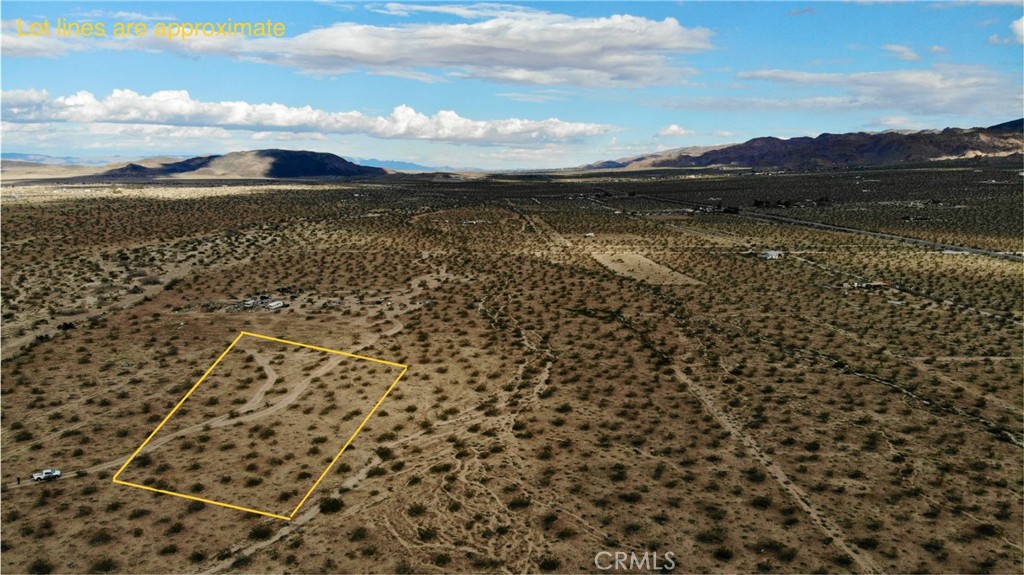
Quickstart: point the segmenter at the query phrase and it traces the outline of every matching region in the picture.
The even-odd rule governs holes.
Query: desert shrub
[[[100,545],[108,543],[113,540],[113,537],[107,529],[103,528],[94,533],[89,539],[88,541],[90,545]]]
[[[862,538],[857,538],[853,540],[854,544],[859,547],[863,549],[868,549],[868,550],[877,548],[879,543],[876,537],[864,537]]]
[[[320,512],[325,513],[335,513],[341,510],[344,506],[344,502],[339,498],[330,497],[322,500],[319,505]]]
[[[248,537],[253,540],[265,540],[270,538],[273,534],[273,529],[269,525],[263,524],[258,524],[260,525],[253,526],[250,531]]]
[[[118,567],[118,563],[113,559],[109,557],[104,557],[99,559],[90,566],[89,571],[91,573],[107,573],[116,571]]]
[[[39,559],[37,558],[29,565],[28,572],[34,575],[45,575],[51,573],[55,567],[46,559]]]
[[[998,527],[992,524],[985,523],[976,525],[974,530],[977,537],[991,537],[999,535],[1001,531]]]
[[[539,568],[543,571],[549,572],[558,570],[561,566],[561,562],[558,558],[547,556],[542,558],[539,562]]]
[[[699,543],[709,544],[714,544],[721,543],[725,540],[721,531],[722,530],[716,529],[714,530],[697,532],[696,539]]]
[[[621,494],[617,497],[621,500],[628,503],[636,503],[640,501],[642,497],[640,493],[636,492],[631,492],[627,493]]]
[[[410,506],[407,511],[407,515],[414,517],[421,516],[426,513],[426,508],[423,504],[415,503]]]
[[[531,500],[524,496],[519,496],[510,501],[508,505],[509,509],[516,510],[523,509],[531,505]]]
[[[755,483],[759,483],[763,482],[766,478],[766,474],[760,469],[756,467],[751,467],[743,470],[743,475],[750,481]]]

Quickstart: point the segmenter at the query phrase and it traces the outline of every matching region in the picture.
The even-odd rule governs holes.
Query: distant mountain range
[[[448,166],[429,166],[410,162],[394,160],[382,160],[370,158],[347,157],[349,161],[366,166],[385,168],[391,170],[403,172],[477,172],[484,171],[477,168],[456,167]]]
[[[986,128],[930,130],[910,132],[823,134],[819,136],[782,139],[771,137],[755,138],[744,143],[700,148],[682,148],[617,160],[599,162],[582,167],[590,170],[712,167],[733,167],[803,171],[845,168],[888,166],[944,160],[958,160],[982,158],[1024,158],[1024,118]]]
[[[38,154],[7,152],[1,152],[0,159],[7,161],[16,161],[47,165],[56,165],[97,166],[129,161],[129,158],[117,156],[87,157],[59,156],[54,156],[42,154]]]
[[[1024,122],[1024,118],[985,128],[929,130],[912,132],[850,133],[791,138],[760,137],[738,144],[681,148],[615,160],[602,161],[577,168],[588,170],[633,170],[659,168],[708,168],[721,167],[803,171],[907,165],[944,161],[990,162],[995,160],[1020,164],[1024,159]],[[127,161],[122,158],[78,158],[4,152],[1,156],[4,179],[82,181],[173,179],[270,179],[380,176],[393,171],[422,172],[463,172],[475,170],[425,166],[409,162],[357,159],[359,164],[330,153],[272,149],[186,158],[174,156]],[[105,160],[114,160],[103,165],[95,165]]]
[[[160,175],[161,170],[170,173],[188,173],[193,166],[210,167],[219,156],[208,156],[192,158],[188,156],[166,156],[140,159],[120,156],[86,157],[62,156],[9,152],[2,152],[0,157],[7,165],[14,165],[13,162],[25,162],[39,166],[53,166],[81,168],[105,166],[109,170],[122,170],[114,174],[135,176]],[[482,170],[474,168],[456,168],[448,166],[429,166],[410,162],[369,158],[348,157],[342,159],[362,167],[374,167],[403,172],[474,172]],[[284,150],[264,150],[253,152],[242,152],[273,154]],[[129,167],[130,164],[154,169],[141,171],[138,167]],[[283,158],[284,163],[289,163],[295,158]],[[211,158],[210,164],[204,163],[203,158]],[[219,163],[230,163],[231,157],[227,160]],[[312,154],[314,152],[295,152]]]

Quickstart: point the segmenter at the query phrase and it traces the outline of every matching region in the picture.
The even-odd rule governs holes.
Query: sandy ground
[[[143,185],[129,183],[121,184],[77,184],[60,186],[27,184],[0,188],[0,200],[4,203],[30,203],[82,199],[117,198],[184,199],[233,195],[257,194],[282,190],[308,190],[324,187],[319,185],[269,183],[265,186],[255,185],[231,185],[231,184],[200,186],[150,184]],[[332,189],[346,186],[331,185]]]
[[[657,285],[703,285],[702,282],[655,262],[640,254],[628,252],[621,252],[609,253],[597,252],[590,254],[600,263],[616,273]]]
[[[1020,270],[1007,261],[982,267],[963,261],[959,275],[921,265],[928,254],[877,240],[851,252],[848,237],[820,231],[715,219],[686,222],[693,234],[643,214],[625,218],[581,202],[513,189],[522,202],[494,202],[492,191],[440,193],[435,181],[424,195],[366,185],[357,193],[328,188],[226,200],[207,187],[177,201],[9,201],[4,190],[4,320],[23,334],[6,336],[2,374],[2,559],[4,572],[235,573],[597,573],[596,552],[675,553],[678,573],[1021,572],[1021,325],[969,310],[1003,296],[1016,310]],[[241,330],[397,361],[412,367],[300,511],[289,522],[116,484],[111,477]],[[383,370],[255,342],[244,342],[151,444],[148,463],[125,471],[136,481],[239,503],[269,499],[273,510],[290,509],[388,381]],[[901,293],[905,305],[890,305],[891,294],[831,289],[849,274],[885,280],[911,273],[926,274],[931,290],[953,292],[969,307],[937,306],[925,298]],[[820,253],[821,266],[797,258],[767,263],[746,247],[777,244]],[[289,303],[279,311],[246,309],[241,301],[260,292]],[[52,465],[65,471],[65,478],[45,485],[26,481],[27,474]],[[711,239],[724,230],[737,241],[735,248]]]

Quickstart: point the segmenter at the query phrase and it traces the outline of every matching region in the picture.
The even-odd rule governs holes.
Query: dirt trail
[[[523,217],[527,219],[533,227],[535,231],[542,232],[550,238],[555,245],[563,247],[573,247],[572,243],[560,234],[549,224],[541,218],[537,216],[528,216],[523,213]]]
[[[847,541],[842,531],[821,511],[810,502],[806,492],[795,484],[780,466],[771,459],[753,437],[743,432],[740,425],[719,408],[712,394],[703,387],[685,376],[677,366],[674,370],[677,379],[687,384],[689,392],[700,401],[704,408],[722,427],[743,444],[764,467],[770,475],[791,498],[810,518],[812,523],[837,547],[853,559],[861,572],[874,573],[885,572],[872,559],[859,551]]]
[[[248,422],[260,419],[284,409],[301,395],[315,377],[321,376],[340,363],[343,357],[334,355],[323,365],[300,381],[290,392],[282,396],[273,404],[266,405],[264,399],[267,392],[279,378],[267,359],[255,349],[249,351],[267,375],[266,383],[254,391],[253,396],[237,410],[245,415],[232,418],[227,414],[223,414],[171,434],[156,437],[146,446],[147,450],[156,448],[178,437],[201,431],[205,427],[217,428],[235,424],[237,422]],[[72,471],[64,473],[63,480],[76,477],[83,473],[88,474],[119,467],[128,459],[126,455],[87,468],[81,471]],[[379,336],[375,335],[365,342],[352,349],[353,354],[375,345],[379,339],[400,332],[404,326],[400,321],[390,317],[373,325],[385,322],[394,323],[393,327]],[[417,282],[425,277],[414,278],[413,288],[407,298],[411,298],[422,291]],[[29,486],[32,482],[19,484],[15,482],[7,485],[8,489]],[[264,409],[258,409],[262,404]]]

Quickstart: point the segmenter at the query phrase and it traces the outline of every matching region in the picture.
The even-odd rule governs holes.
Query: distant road
[[[944,250],[959,251],[1008,260],[1024,262],[1024,255],[944,243],[934,242],[922,239],[854,228],[833,225],[770,214],[740,210],[736,215],[767,221],[773,221],[831,231],[835,231],[908,243]],[[700,207],[714,207],[709,205],[654,196],[644,195],[643,197],[654,201]]]

